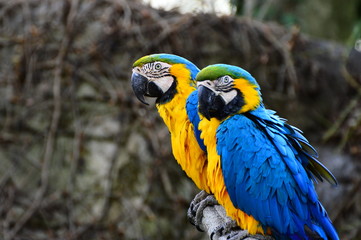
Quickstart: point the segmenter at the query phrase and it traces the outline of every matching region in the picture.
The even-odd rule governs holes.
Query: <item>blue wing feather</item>
[[[188,96],[186,104],[186,109],[189,120],[190,120],[194,127],[194,133],[198,143],[200,147],[203,151],[206,151],[206,146],[205,146],[203,141],[200,136],[201,132],[198,128],[198,127],[200,120],[199,114],[198,111],[198,90],[194,91]]]
[[[305,232],[304,225],[321,236],[327,236],[331,239],[338,239],[336,231],[318,199],[312,181],[309,177],[308,163],[309,159],[292,141],[297,141],[296,136],[301,133],[288,125],[284,127],[285,122],[274,115],[273,111],[262,109],[250,116],[240,114],[232,116],[223,122],[217,130],[217,150],[221,157],[222,172],[224,177],[226,188],[234,205],[243,211],[255,217],[265,227],[271,227],[280,239],[286,239],[290,237],[301,239],[309,239]],[[304,143],[308,143],[306,139],[298,137]],[[314,158],[314,153],[308,154]]]
[[[311,146],[306,138],[302,135],[302,131],[297,128],[286,123],[286,120],[275,115],[275,111],[266,109],[260,106],[259,108],[246,114],[250,119],[255,122],[257,126],[262,128],[267,131],[267,135],[271,138],[277,137],[278,133],[282,134],[288,143],[291,143],[292,147],[292,151],[297,155],[296,159],[302,163],[302,165],[306,170],[308,175],[315,180],[317,179],[321,181],[325,179],[333,185],[337,185],[336,179],[330,171],[321,163],[317,160],[318,154],[316,150]],[[279,145],[279,151],[284,152],[283,145],[279,143],[278,139],[274,143]]]

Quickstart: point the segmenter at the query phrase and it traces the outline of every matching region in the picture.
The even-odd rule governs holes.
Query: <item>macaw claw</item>
[[[192,201],[189,208],[187,212],[187,216],[189,220],[198,230],[203,232],[202,225],[203,211],[206,207],[211,206],[218,205],[218,203],[214,196],[204,191],[199,192]]]
[[[257,234],[255,235],[250,234],[247,230],[243,230],[239,228],[239,227],[235,221],[232,220],[227,222],[222,226],[221,226],[213,231],[211,235],[211,240],[256,240],[254,239],[261,240],[273,240],[275,239],[270,236],[266,236]]]

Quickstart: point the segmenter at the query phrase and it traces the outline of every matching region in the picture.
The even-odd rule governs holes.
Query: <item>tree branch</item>
[[[201,222],[199,228],[205,231],[209,237],[213,240],[221,240],[234,239],[231,237],[237,235],[237,239],[252,240],[274,240],[273,237],[260,235],[261,234],[253,235],[249,234],[247,230],[243,230],[239,228],[235,228],[228,232],[219,231],[226,226],[235,222],[232,219],[226,215],[225,209],[220,205],[213,205],[211,206],[207,206],[203,211],[203,217]],[[220,234],[216,234],[217,231]]]

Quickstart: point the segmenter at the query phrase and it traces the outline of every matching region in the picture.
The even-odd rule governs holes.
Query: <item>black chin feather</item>
[[[168,90],[161,96],[156,99],[156,103],[159,104],[164,104],[172,100],[175,95],[177,92],[176,85],[177,87],[177,82],[175,78],[173,77],[174,79],[172,84]]]
[[[200,114],[201,114],[209,120],[212,118],[216,118],[219,120],[223,120],[228,117],[239,112],[245,103],[244,98],[241,92],[237,90],[237,94],[235,98],[231,100],[227,105],[224,100],[220,95],[216,95],[213,91],[208,88],[204,86],[200,86],[198,89],[199,110]]]
[[[242,93],[241,92],[237,90],[237,94],[235,98],[221,109],[220,108],[217,112],[217,116],[214,117],[218,118],[216,119],[223,120],[229,116],[233,115],[239,112],[241,109],[245,104],[244,98]]]

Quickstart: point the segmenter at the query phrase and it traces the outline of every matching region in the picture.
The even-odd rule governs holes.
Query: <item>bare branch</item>
[[[246,230],[236,229],[224,235],[220,236],[214,233],[220,229],[231,221],[232,221],[226,214],[224,208],[220,205],[215,205],[206,207],[203,211],[203,215],[201,229],[205,230],[205,231],[212,240],[227,240],[231,236],[237,235],[238,239],[253,240],[272,240],[273,238],[268,236],[258,235],[250,235]]]

